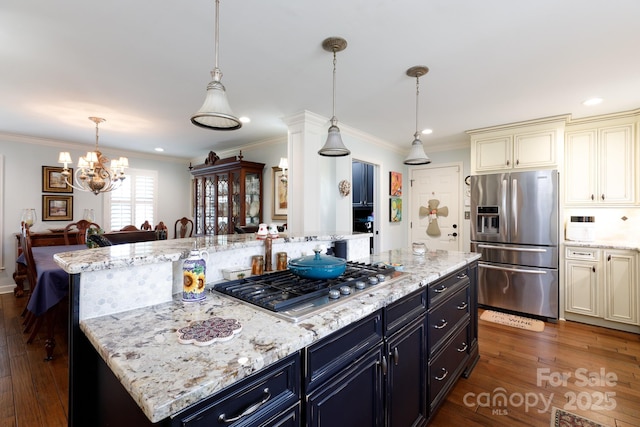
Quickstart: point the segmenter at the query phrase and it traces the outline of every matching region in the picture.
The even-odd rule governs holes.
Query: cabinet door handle
[[[516,160],[516,165],[519,165],[519,159]]]
[[[506,163],[507,166],[511,165],[510,164],[510,160],[507,160]]]
[[[596,199],[595,198],[593,194],[591,194],[591,199],[592,201]]]
[[[609,254],[607,258],[607,261],[611,261],[611,255]]]
[[[468,277],[466,273],[462,273],[456,276],[456,278],[460,280],[461,279],[467,278]]]
[[[459,310],[464,310],[468,307],[468,303],[465,301],[464,300],[461,304],[456,307]]]
[[[601,198],[604,202],[605,198],[605,195],[603,194],[602,193]]]
[[[596,271],[596,267],[594,266],[592,266],[592,270],[594,274]]]
[[[460,352],[465,352],[467,350],[468,346],[464,341],[462,344],[462,348],[457,348],[457,351]]]
[[[442,368],[443,373],[442,374],[440,377],[436,376],[434,378],[435,380],[440,381],[444,380],[448,375],[448,371],[444,368]]]
[[[377,362],[381,365],[383,375],[386,376],[387,374],[388,368],[388,364],[385,356],[382,356],[382,358],[381,362]]]
[[[436,329],[442,329],[446,327],[448,323],[445,319],[441,319],[441,322],[443,322],[439,325],[434,325],[433,327]]]
[[[447,287],[443,285],[440,288],[434,289],[434,292],[437,293],[441,293],[447,290]]]
[[[227,419],[225,414],[220,414],[219,418],[218,418],[220,422],[227,423],[231,423],[236,421],[242,418],[255,412],[256,411],[271,398],[271,394],[268,388],[265,388],[263,392],[264,396],[262,400],[253,404],[246,409],[239,415],[235,417]]]
[[[399,352],[397,347],[394,347],[393,351],[394,352],[390,353],[390,357],[393,357],[395,366],[398,366],[399,362]]]

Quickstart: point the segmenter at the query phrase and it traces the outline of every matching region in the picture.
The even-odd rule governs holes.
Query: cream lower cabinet
[[[638,311],[638,291],[637,260],[637,252],[618,250],[604,250],[604,314],[604,318],[608,320],[636,325],[640,325],[640,319]]]
[[[603,249],[566,246],[565,251],[565,316],[567,320],[577,320],[602,326],[615,327],[620,324],[640,326],[638,267],[638,252],[625,250]]]
[[[601,298],[600,283],[600,267],[599,262],[600,250],[588,248],[571,248],[567,247],[565,258],[565,311],[581,314],[589,316],[601,317],[601,308],[599,302]]]

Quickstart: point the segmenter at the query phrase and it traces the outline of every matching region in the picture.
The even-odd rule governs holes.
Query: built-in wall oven
[[[559,279],[558,275],[559,257],[558,242],[559,238],[558,205],[558,172],[553,170],[531,171],[471,176],[471,250],[482,255],[478,271],[478,301],[482,306],[523,313],[557,320],[559,313]]]

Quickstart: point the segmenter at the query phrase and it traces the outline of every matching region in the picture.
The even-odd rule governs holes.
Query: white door
[[[461,204],[461,166],[446,166],[415,169],[411,170],[411,203],[409,215],[411,222],[410,236],[412,242],[424,242],[429,250],[443,250],[462,251],[462,236],[460,212]]]

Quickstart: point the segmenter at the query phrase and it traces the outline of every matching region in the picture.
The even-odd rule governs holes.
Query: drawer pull
[[[459,310],[464,310],[468,307],[468,303],[465,301],[463,302],[455,308],[457,308]]]
[[[225,414],[220,414],[219,418],[218,418],[220,422],[227,423],[231,423],[236,421],[242,418],[255,412],[256,411],[271,398],[271,394],[268,388],[265,388],[263,392],[264,396],[262,400],[250,406],[246,409],[239,415],[235,417],[227,419]]]
[[[436,329],[442,329],[446,327],[448,323],[445,319],[441,319],[441,322],[443,322],[439,325],[434,325],[433,327]]]
[[[434,292],[437,293],[441,293],[447,290],[447,287],[443,285],[440,288],[434,289]]]
[[[458,275],[455,277],[458,279],[463,279],[468,277],[466,273],[462,273]]]
[[[434,378],[435,380],[440,381],[444,380],[448,375],[448,371],[444,368],[442,368],[443,373],[442,374],[440,377],[436,376]]]
[[[457,351],[460,352],[465,352],[467,350],[468,346],[465,342],[462,343],[463,347],[462,348],[458,348]]]
[[[388,371],[388,364],[385,356],[383,356],[381,361],[380,362],[376,362],[380,365],[381,365],[383,375],[386,376]]]
[[[399,352],[397,347],[394,347],[393,352],[389,355],[393,357],[395,366],[398,366],[399,362]]]

